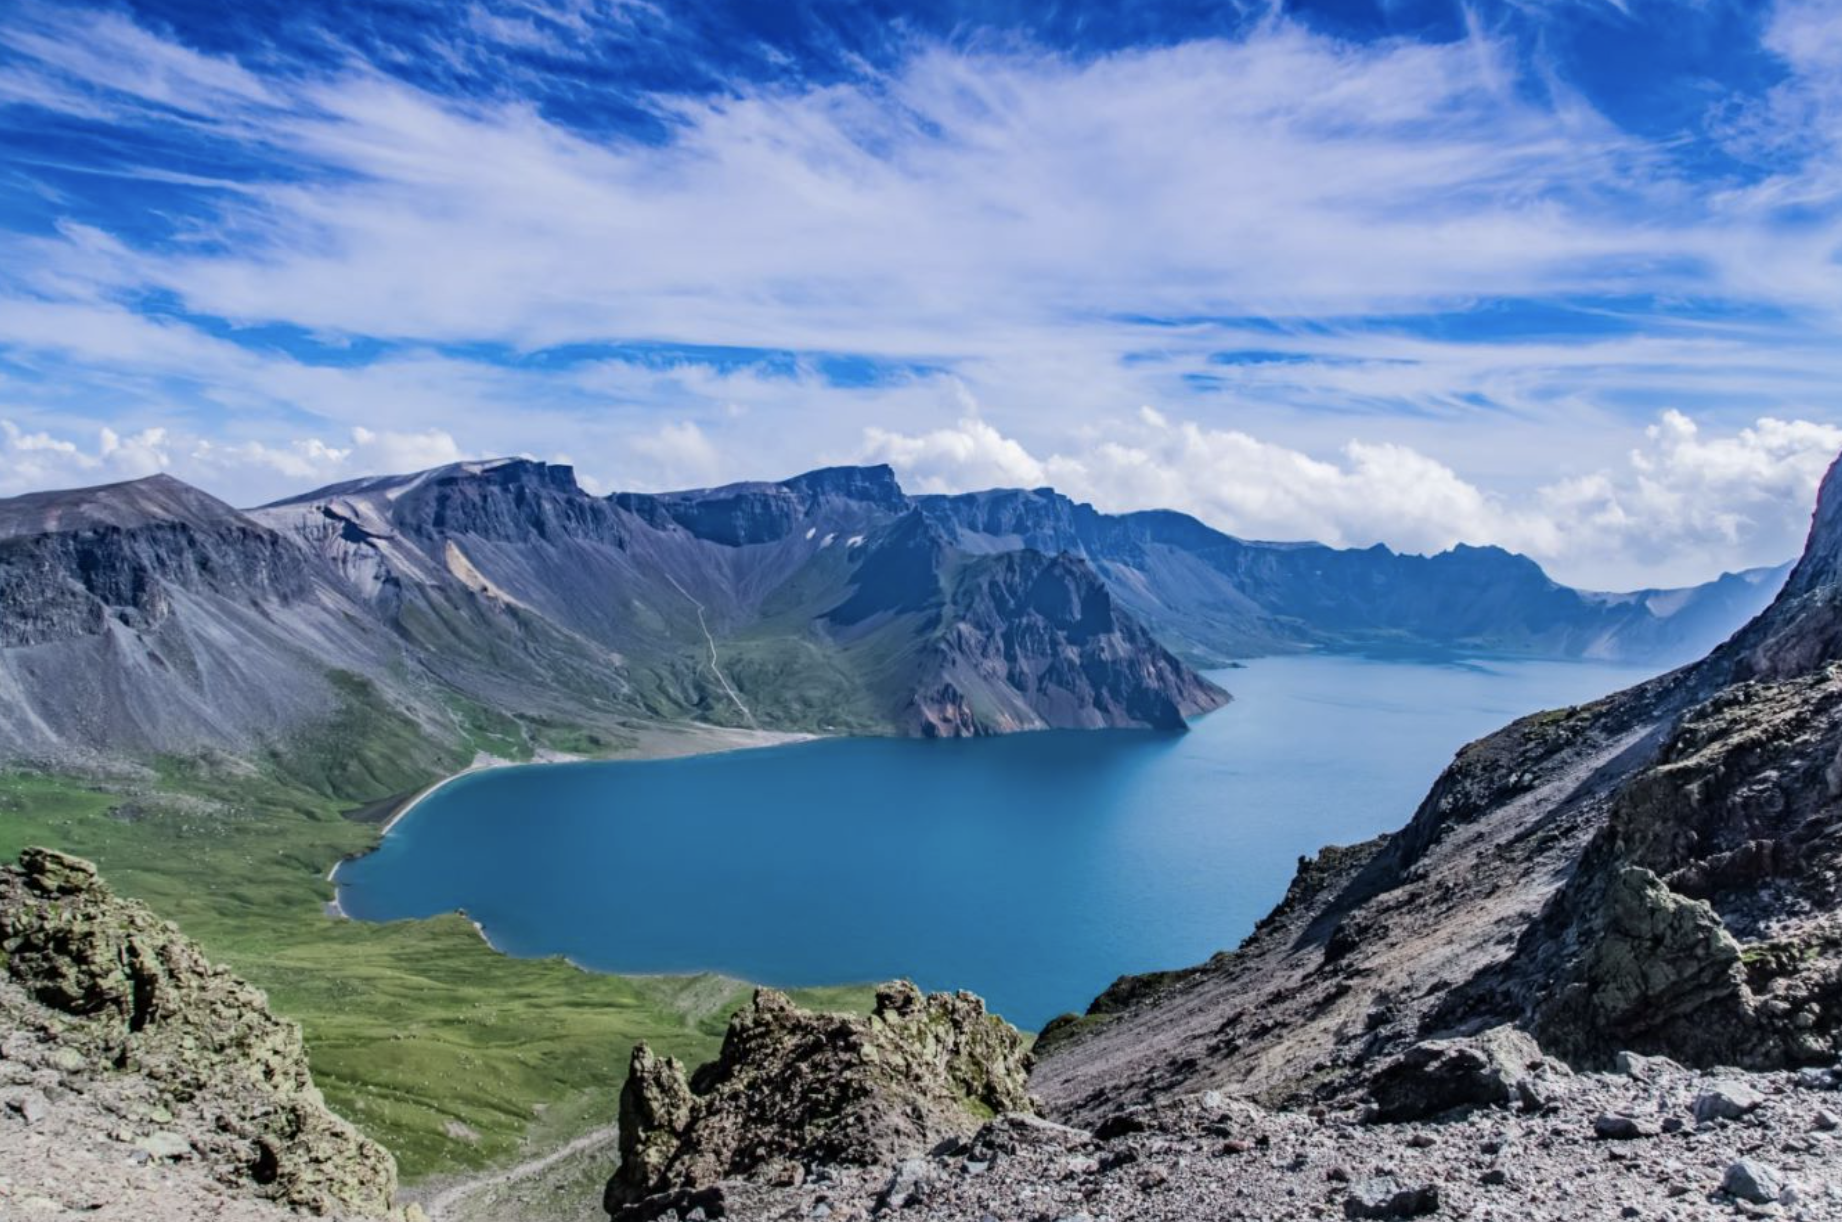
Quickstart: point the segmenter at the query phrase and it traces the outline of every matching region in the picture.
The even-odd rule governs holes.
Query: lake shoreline
[[[1464,744],[1530,712],[1572,705],[1630,685],[1629,669],[1599,665],[1498,662],[1460,666],[1319,655],[1262,660],[1234,673],[1238,703],[1196,722],[1186,735],[1065,730],[943,742],[881,737],[828,738],[797,752],[742,752],[729,762],[690,760],[668,769],[537,769],[448,791],[435,820],[399,833],[390,850],[344,872],[353,919],[383,922],[464,911],[485,944],[508,958],[560,958],[591,974],[636,977],[713,973],[752,981],[812,983],[909,977],[926,988],[964,988],[982,994],[993,1011],[1029,1027],[1089,1002],[1120,974],[1202,961],[1242,937],[1281,897],[1300,855],[1397,828]],[[714,746],[705,735],[682,735],[681,746]]]
[[[614,756],[589,756],[538,748],[530,760],[513,760],[480,751],[467,767],[443,777],[410,795],[382,822],[374,842],[362,851],[344,855],[330,867],[324,879],[334,887],[334,894],[324,905],[325,915],[331,920],[351,920],[338,899],[338,874],[342,867],[373,852],[404,817],[437,793],[462,778],[497,769],[545,766],[563,764],[636,762],[713,755],[816,741],[827,736],[802,732],[714,726],[694,722],[644,728],[633,750]],[[492,945],[483,928],[473,922],[483,941],[497,953],[505,953]]]

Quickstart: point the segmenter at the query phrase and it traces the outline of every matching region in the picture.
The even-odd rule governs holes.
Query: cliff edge
[[[349,1219],[391,1217],[397,1170],[391,1155],[327,1109],[311,1078],[299,1028],[270,1014],[262,994],[223,968],[211,965],[196,946],[137,902],[114,897],[88,862],[44,849],[27,849],[16,864],[0,868],[0,1114],[0,1214],[75,1211],[91,1216],[148,1219],[302,1213]]]

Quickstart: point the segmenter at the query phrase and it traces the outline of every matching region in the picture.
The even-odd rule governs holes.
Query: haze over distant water
[[[1018,1024],[1034,1029],[1059,1012],[1080,1009],[1119,974],[1189,964],[1234,945],[1283,893],[1298,855],[1400,826],[1456,748],[1519,715],[1599,697],[1647,676],[1640,670],[1589,664],[1486,661],[1435,663],[1323,656],[1264,659],[1217,676],[1238,700],[1180,737],[1135,733],[1048,733],[959,742],[848,739],[690,759],[496,770],[456,780],[401,821],[373,854],[340,869],[340,900],[357,919],[392,920],[465,908],[499,949],[520,956],[561,954],[594,969],[635,973],[714,971],[785,986],[911,976],[927,988],[971,988]]]

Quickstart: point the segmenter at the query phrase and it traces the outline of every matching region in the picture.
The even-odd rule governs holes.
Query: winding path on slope
[[[723,689],[753,728],[760,729],[759,723],[720,668],[716,643],[707,626],[703,604],[691,596],[676,578],[667,573],[667,579],[695,608],[701,629],[706,639],[710,653],[710,668]]]
[[[561,1162],[600,1146],[609,1145],[617,1141],[619,1128],[617,1123],[585,1133],[564,1145],[541,1156],[450,1185],[423,1203],[430,1222],[459,1222],[468,1216],[457,1211],[477,1195],[496,1189],[503,1189],[538,1176]],[[609,1175],[613,1165],[610,1160]]]

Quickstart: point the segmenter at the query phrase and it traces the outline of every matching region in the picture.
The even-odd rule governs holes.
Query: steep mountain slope
[[[1351,551],[1319,545],[1251,542],[1223,534],[1184,514],[1160,510],[1109,516],[1045,488],[916,498],[916,503],[968,550],[1030,549],[1083,556],[1097,569],[1125,606],[1180,652],[1193,657],[1229,657],[1313,647],[1475,650],[1668,663],[1697,659],[1770,602],[1790,566],[1729,575],[1692,589],[1609,594],[1579,591],[1555,583],[1532,560],[1497,549],[1462,546],[1433,556],[1401,555],[1381,546]]]
[[[370,673],[386,669],[396,650],[369,630],[361,607],[290,540],[175,479],[158,476],[132,483],[0,501],[0,754],[17,755],[75,748],[158,751],[207,742],[247,748],[270,733],[333,714],[340,695],[328,672],[342,668]]]
[[[778,484],[744,484],[701,492],[597,498],[581,490],[565,467],[514,460],[452,467],[400,479],[341,485],[257,511],[257,517],[302,539],[428,659],[444,680],[504,704],[513,681],[652,716],[696,715],[724,722],[966,735],[1048,727],[1149,726],[1180,729],[1184,715],[1217,707],[1223,694],[1166,653],[1142,628],[1118,615],[1084,564],[1027,554],[966,566],[963,555],[910,508],[888,468],[825,469]],[[1059,605],[1043,591],[1057,579],[1074,591]],[[1009,598],[975,596],[1003,587]]]
[[[1667,1054],[1688,1062],[1765,1068],[1832,1062],[1842,1048],[1842,621],[1842,463],[1826,479],[1806,553],[1772,607],[1701,663],[1590,705],[1527,718],[1463,750],[1401,833],[1304,861],[1285,899],[1239,949],[1190,970],[1119,981],[1081,1019],[1060,1021],[1046,1034],[1034,1088],[1061,1115],[1095,1117],[1122,1103],[1214,1086],[1275,1101],[1349,1097],[1372,1085],[1376,1066],[1419,1040],[1515,1023],[1576,1065],[1604,1066],[1621,1050]]]
[[[14,756],[87,750],[161,752],[211,745],[246,752],[349,719],[355,705],[408,726],[438,751],[466,756],[478,740],[613,738],[628,722],[684,719],[807,730],[966,734],[1057,726],[1174,726],[1224,697],[1180,660],[1317,647],[1501,650],[1562,657],[1666,657],[1729,629],[1774,587],[1775,574],[1734,575],[1697,590],[1588,595],[1553,584],[1531,561],[1492,549],[1461,548],[1435,557],[1242,542],[1168,511],[1109,516],[1045,490],[908,498],[888,467],[832,467],[790,479],[663,494],[589,495],[565,466],[500,459],[354,480],[243,513],[168,478],[0,501],[0,753]]]
[[[1109,590],[1085,564],[1071,557],[1024,551],[968,557],[956,551],[944,533],[919,513],[911,512],[859,544],[849,596],[821,616],[842,659],[876,679],[871,686],[897,700],[884,714],[904,729],[932,738],[1059,726],[1079,729],[1118,725],[1177,730],[1187,717],[1221,706],[1226,694],[1170,655],[1139,623],[1120,612]]]

